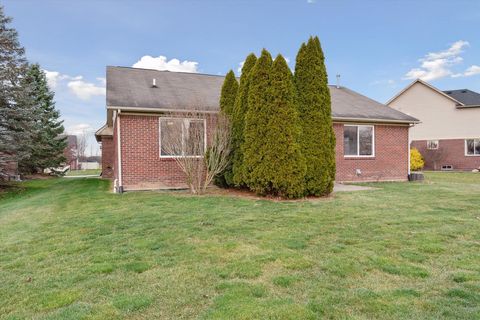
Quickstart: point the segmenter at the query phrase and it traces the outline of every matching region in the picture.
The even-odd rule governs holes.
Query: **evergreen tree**
[[[242,169],[243,165],[243,149],[244,137],[245,117],[248,107],[248,95],[250,86],[249,75],[257,60],[256,56],[252,53],[247,56],[242,67],[239,86],[237,95],[234,106],[232,121],[232,161],[233,183],[237,186],[245,186],[245,180]]]
[[[254,190],[263,194],[270,194],[290,198],[297,198],[304,195],[304,178],[306,170],[305,160],[301,152],[299,141],[300,128],[295,97],[295,90],[292,74],[283,56],[278,55],[274,61],[270,72],[269,83],[268,102],[260,108],[260,114],[266,115],[259,118],[268,122],[259,124],[263,130],[257,138],[258,144],[258,152],[262,157],[262,161],[257,164],[253,171],[252,179],[250,183]]]
[[[25,77],[22,80],[22,87],[26,88],[30,88],[29,98],[33,99],[34,119],[34,124],[32,129],[34,133],[30,149],[29,156],[19,162],[20,171],[27,173],[32,173],[38,170],[41,172],[46,168],[59,166],[65,159],[63,152],[67,145],[65,136],[61,137],[64,133],[63,121],[61,120],[59,111],[55,109],[54,93],[49,90],[45,73],[43,72],[38,64],[30,65]]]
[[[237,94],[238,88],[238,83],[234,73],[231,69],[227,74],[224,81],[221,92],[220,101],[220,109],[227,117],[231,124],[232,121],[234,106]],[[224,187],[229,187],[233,185],[232,158],[232,153],[230,153],[227,166],[223,173],[220,174],[215,177],[214,181],[217,186]]]
[[[326,195],[332,192],[335,175],[335,137],[333,129],[331,114],[331,101],[326,68],[324,62],[325,58],[318,37],[311,37],[306,44],[302,44],[296,57],[295,76],[295,83],[297,94],[297,102],[301,125],[301,137],[300,142],[307,166],[305,178],[306,195]]]
[[[17,31],[9,26],[12,20],[11,18],[4,15],[3,7],[0,5],[0,176],[4,174],[9,162],[21,160],[27,156],[32,134],[31,130],[33,117],[32,102],[28,96],[28,88],[21,88],[20,81],[25,75],[27,67],[27,62],[25,58],[24,51],[19,42]]]

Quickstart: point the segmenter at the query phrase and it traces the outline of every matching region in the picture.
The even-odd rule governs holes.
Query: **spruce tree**
[[[238,88],[238,83],[234,73],[231,69],[227,74],[224,81],[221,92],[220,101],[220,111],[225,114],[230,123],[232,122],[234,106],[237,94]],[[220,174],[215,177],[214,181],[217,186],[224,187],[228,187],[233,186],[232,158],[232,153],[231,151],[228,161],[229,161],[227,166],[223,173]]]
[[[318,37],[311,37],[306,44],[302,44],[296,58],[295,75],[295,83],[297,94],[297,102],[301,125],[301,141],[302,152],[306,160],[307,170],[305,177],[306,195],[326,195],[332,192],[335,175],[335,137],[333,129],[331,114],[331,101],[326,68],[324,62],[325,58]]]
[[[60,113],[55,107],[54,94],[48,87],[46,76],[37,63],[30,65],[25,77],[22,80],[22,87],[26,88],[30,88],[29,98],[33,99],[34,117],[34,124],[32,128],[34,133],[30,149],[29,156],[21,160],[19,164],[20,170],[26,173],[35,173],[37,170],[41,172],[46,168],[59,166],[65,159],[63,152],[67,144],[66,137],[62,136],[64,132],[63,122],[60,118]]]
[[[19,44],[17,31],[9,26],[12,20],[11,18],[4,15],[3,7],[0,5],[0,179],[5,173],[9,162],[21,160],[28,156],[28,147],[31,143],[32,131],[31,133],[33,115],[32,106],[32,102],[28,95],[28,88],[21,88],[20,81],[25,75],[27,68],[27,62],[25,56],[23,47]]]
[[[269,78],[268,102],[260,107],[259,113],[263,115],[259,118],[265,123],[258,123],[261,129],[260,135],[256,137],[258,145],[257,152],[263,157],[253,169],[252,179],[250,184],[254,190],[263,194],[269,194],[289,198],[297,198],[304,195],[304,178],[306,170],[305,160],[301,152],[299,141],[300,127],[295,97],[295,90],[292,74],[283,56],[278,55],[272,65]]]
[[[246,58],[241,71],[240,81],[237,95],[234,107],[232,121],[232,161],[233,181],[234,185],[242,187],[245,186],[245,178],[243,174],[243,151],[244,137],[245,117],[248,107],[248,95],[250,86],[249,75],[257,60],[256,56],[252,52]]]

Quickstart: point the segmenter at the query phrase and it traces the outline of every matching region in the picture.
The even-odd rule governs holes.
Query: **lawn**
[[[92,175],[100,175],[101,171],[101,169],[86,169],[82,170],[72,170],[68,171],[66,175],[69,176],[73,176]]]
[[[22,192],[0,194],[0,319],[7,319],[360,319],[480,319],[480,174],[464,173],[429,173],[424,183],[379,183],[376,190],[337,194],[330,198],[313,201],[279,202],[219,196],[192,197],[181,193],[140,192],[117,195],[110,193],[110,182],[98,179],[55,179],[26,182]]]

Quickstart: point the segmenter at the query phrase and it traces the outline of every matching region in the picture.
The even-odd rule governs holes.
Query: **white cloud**
[[[451,67],[460,63],[464,60],[460,55],[465,48],[469,46],[468,41],[460,40],[451,45],[447,50],[436,52],[432,52],[425,55],[424,58],[419,59],[422,65],[418,68],[414,68],[407,72],[403,79],[415,79],[419,78],[423,80],[428,81],[450,76],[451,77],[458,77],[459,75],[452,72]],[[466,77],[467,72],[471,75],[475,74],[476,70],[470,70],[471,68],[477,66],[471,66],[465,73]],[[471,74],[471,72],[475,72]]]
[[[245,60],[244,60],[240,62],[239,61],[239,65],[237,69],[237,73],[240,74],[241,74],[241,71],[245,62]]]
[[[96,85],[93,83],[87,82],[83,80],[83,77],[79,76],[71,79],[74,80],[69,81],[67,85],[71,92],[79,98],[83,100],[88,100],[94,96],[103,96],[107,93],[104,84],[103,78],[98,79],[101,85]]]
[[[171,71],[184,72],[197,73],[198,62],[190,61],[187,60],[181,61],[175,58],[169,60],[164,56],[153,57],[148,55],[145,55],[138,61],[131,66],[135,68],[140,68],[160,70],[166,70]]]
[[[466,72],[454,74],[451,76],[455,78],[460,77],[466,77],[473,76],[479,74],[480,74],[480,66],[476,65],[473,65],[471,66],[464,71]]]
[[[85,133],[90,133],[94,131],[94,128],[89,124],[84,123],[80,123],[72,126],[68,128],[67,129],[66,131],[70,134],[75,135],[79,135]]]
[[[43,70],[46,76],[48,85],[52,90],[55,89],[60,81],[68,78],[68,76],[58,73],[60,72],[54,71]]]

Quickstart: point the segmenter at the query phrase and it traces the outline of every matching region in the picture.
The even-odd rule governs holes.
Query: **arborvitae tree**
[[[244,142],[244,137],[245,117],[248,107],[248,96],[250,84],[249,75],[257,60],[256,56],[252,53],[247,56],[241,71],[240,82],[237,95],[235,102],[232,120],[232,155],[233,183],[237,186],[245,186],[245,179],[243,173],[243,150],[242,146]]]
[[[14,28],[8,27],[12,19],[4,15],[3,7],[0,5],[0,178],[4,174],[9,162],[20,160],[28,155],[28,148],[24,147],[29,145],[31,136],[32,118],[33,114],[26,90],[20,86],[20,81],[25,74],[27,66],[23,48],[18,41],[18,34]]]
[[[22,172],[29,173],[33,173],[39,170],[40,172],[49,167],[58,167],[65,159],[63,152],[67,144],[66,137],[62,136],[64,132],[63,122],[60,118],[60,112],[55,108],[54,93],[49,90],[45,73],[43,72],[38,64],[34,64],[29,66],[26,76],[22,79],[22,87],[30,87],[29,99],[33,99],[34,107],[34,125],[32,129],[34,133],[30,147],[30,152],[28,157],[19,162],[19,167]]]
[[[220,101],[220,109],[226,116],[230,123],[232,122],[234,106],[237,94],[238,88],[238,83],[234,73],[231,69],[227,74],[224,81],[221,92]],[[228,164],[224,172],[219,175],[215,177],[214,181],[217,186],[224,187],[228,187],[233,186],[232,158],[232,153],[230,153]]]
[[[297,92],[297,102],[301,125],[301,141],[302,153],[306,159],[307,169],[305,177],[306,195],[326,195],[332,192],[335,175],[335,137],[333,129],[331,114],[331,101],[326,69],[324,62],[324,55],[317,37],[311,37],[306,44],[302,44],[296,58],[295,75],[295,84]]]
[[[305,160],[301,152],[299,141],[300,127],[295,98],[295,90],[292,74],[283,56],[278,55],[274,61],[269,76],[269,85],[267,102],[258,109],[261,115],[259,119],[264,123],[257,123],[260,129],[259,134],[256,138],[257,144],[255,153],[261,155],[261,161],[257,162],[253,168],[249,185],[255,191],[264,194],[270,194],[288,198],[297,198],[304,195],[304,178],[306,170]]]
[[[265,138],[268,133],[267,125],[269,120],[270,114],[268,106],[271,100],[270,89],[270,76],[272,65],[272,58],[270,54],[267,50],[263,49],[261,55],[256,62],[249,75],[250,86],[248,96],[248,107],[245,118],[244,141],[242,148],[244,158],[242,169],[246,185],[252,190],[261,194],[267,193],[265,189],[269,182],[267,173],[263,171],[262,163],[265,161],[266,152],[265,143]]]

